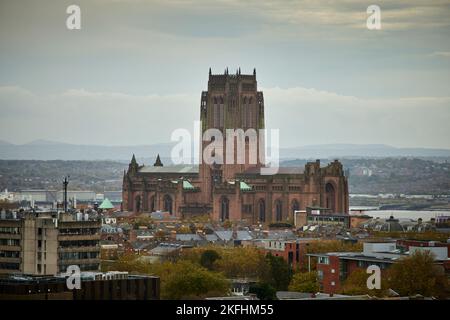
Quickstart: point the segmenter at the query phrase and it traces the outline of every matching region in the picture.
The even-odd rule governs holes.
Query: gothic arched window
[[[282,204],[281,200],[277,200],[275,203],[276,222],[277,221],[282,221]]]
[[[259,202],[259,221],[261,222],[265,222],[266,220],[266,212],[265,203],[264,199],[260,199]]]
[[[164,207],[164,211],[169,212],[171,215],[173,212],[173,204],[172,197],[169,195],[165,195],[163,199]]]
[[[301,210],[300,209],[300,205],[299,203],[295,198],[292,202],[292,207],[291,205],[292,211],[292,212],[294,215],[295,211]]]
[[[229,218],[229,202],[228,198],[224,197],[221,199],[220,206],[220,220],[223,221],[228,220]]]
[[[326,208],[332,209],[331,210],[332,213],[336,212],[336,200],[335,189],[332,183],[327,183],[325,187],[326,197]]]
[[[141,198],[139,195],[135,197],[135,210],[136,212],[140,212],[141,210]]]
[[[149,208],[150,206],[150,212],[155,212],[156,210],[155,196],[154,195],[150,197],[150,201],[149,206],[150,204]]]

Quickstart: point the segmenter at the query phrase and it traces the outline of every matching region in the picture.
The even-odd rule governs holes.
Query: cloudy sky
[[[149,144],[169,141],[171,132],[177,128],[191,129],[199,114],[200,92],[206,89],[209,66],[217,74],[227,67],[232,71],[241,66],[242,73],[250,73],[256,68],[259,89],[264,91],[266,106],[266,126],[280,129],[281,146],[295,146],[330,143],[387,144],[400,147],[429,147],[450,148],[450,1],[428,0],[388,1],[320,0],[276,1],[201,0],[165,1],[116,0],[66,1],[0,0],[0,140],[21,144],[37,139],[42,139],[81,144],[126,145]],[[67,30],[66,25],[66,7],[75,3],[81,7],[81,30]],[[367,7],[372,4],[380,5],[382,30],[366,29]]]

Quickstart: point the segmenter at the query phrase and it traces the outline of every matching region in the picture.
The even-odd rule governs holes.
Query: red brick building
[[[182,218],[195,215],[208,214],[216,221],[233,220],[245,220],[251,223],[265,223],[292,220],[294,210],[303,210],[311,205],[329,208],[330,212],[348,213],[348,183],[341,163],[336,160],[323,168],[318,161],[306,163],[305,167],[280,167],[278,173],[273,175],[261,175],[260,168],[264,166],[265,160],[257,156],[257,161],[250,161],[250,138],[246,137],[242,142],[245,152],[245,161],[241,164],[231,164],[224,149],[223,160],[210,164],[165,166],[158,157],[153,166],[139,165],[133,157],[123,178],[123,210],[137,212],[167,211],[176,216]],[[264,103],[263,92],[257,90],[256,71],[249,75],[241,74],[240,69],[234,74],[229,74],[227,69],[224,74],[209,74],[208,90],[201,93],[200,114],[202,137],[207,129],[218,129],[225,137],[226,129],[241,129],[247,132],[265,128]],[[202,139],[200,145],[203,150],[214,141]],[[235,140],[235,157],[238,144]],[[225,150],[226,138],[222,145]]]
[[[307,238],[309,239],[285,240],[278,240],[268,239],[263,241],[262,251],[266,254],[271,254],[274,256],[281,257],[291,266],[293,270],[300,269],[306,265],[307,254],[307,247],[311,242],[319,240],[314,238]]]
[[[441,244],[444,246],[432,246],[418,245],[418,241],[400,240],[398,242],[372,243],[364,243],[364,247],[363,252],[336,252],[328,253],[306,254],[310,260],[313,257],[317,259],[316,267],[321,288],[321,292],[328,293],[338,293],[342,287],[343,283],[351,273],[358,269],[365,270],[371,265],[375,265],[379,267],[382,274],[393,264],[417,250],[430,250],[435,256],[435,263],[443,267],[446,272],[450,272],[448,254],[447,250],[442,250],[446,244]]]

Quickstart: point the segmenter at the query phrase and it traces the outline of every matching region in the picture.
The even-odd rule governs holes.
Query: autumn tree
[[[150,269],[148,263],[146,263],[137,255],[133,253],[125,253],[112,263],[109,264],[102,270],[107,271],[111,270],[114,271],[126,271],[130,273],[140,273],[144,274],[149,273]]]
[[[257,279],[266,278],[270,271],[266,260],[264,256],[257,248],[249,247],[236,247],[234,248],[222,248],[219,252],[221,259],[217,260],[214,265],[214,270],[224,273],[228,278],[246,278]]]
[[[165,275],[161,275],[161,299],[168,299],[176,300],[183,299],[202,299],[206,297],[217,296],[223,296],[228,294],[230,287],[229,283],[221,273],[212,272],[198,265],[188,261],[180,261],[176,263],[172,263],[165,271]]]
[[[350,295],[362,295],[366,294],[372,296],[382,297],[387,295],[388,284],[386,277],[381,274],[381,289],[369,289],[367,285],[367,280],[370,276],[365,269],[359,269],[352,272],[343,283],[340,292],[341,294]]]
[[[319,284],[317,278],[317,272],[298,272],[293,275],[291,282],[289,286],[289,291],[293,291],[311,293],[315,293],[319,291]]]
[[[133,225],[134,229],[139,229],[139,227],[148,227],[152,225],[153,221],[150,217],[146,216],[139,216],[134,220],[134,224]]]
[[[230,287],[228,280],[220,273],[210,271],[197,264],[187,260],[174,262],[152,263],[145,262],[138,256],[131,254],[126,254],[109,266],[107,270],[127,271],[131,273],[147,274],[160,277],[160,294],[162,299],[201,299],[212,296],[223,296],[228,294]]]
[[[390,287],[401,295],[408,296],[419,294],[425,296],[434,296],[440,298],[444,298],[449,297],[449,283],[442,267],[435,264],[433,255],[429,250],[421,251],[417,250],[411,255],[402,259],[391,267],[389,271],[389,283]]]
[[[185,225],[180,226],[177,230],[177,233],[180,234],[188,234],[192,232],[190,227]]]

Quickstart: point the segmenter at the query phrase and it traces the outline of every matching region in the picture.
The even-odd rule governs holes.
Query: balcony
[[[20,241],[21,237],[21,234],[13,233],[0,233],[0,239],[19,239]]]
[[[20,264],[22,260],[20,257],[16,258],[6,257],[0,257],[0,262],[3,263],[18,263]]]
[[[9,245],[0,245],[0,251],[21,251],[21,246]]]
[[[96,246],[81,246],[63,247],[58,247],[58,252],[64,253],[65,252],[81,252],[79,251],[88,252],[100,252],[100,246],[98,245]]]
[[[86,240],[100,240],[101,236],[100,234],[74,234],[70,235],[66,234],[67,235],[58,235],[58,241],[67,241]]]
[[[96,259],[59,259],[59,262],[57,262],[61,265],[74,265],[93,264],[99,264],[101,260],[98,258],[94,258]]]

